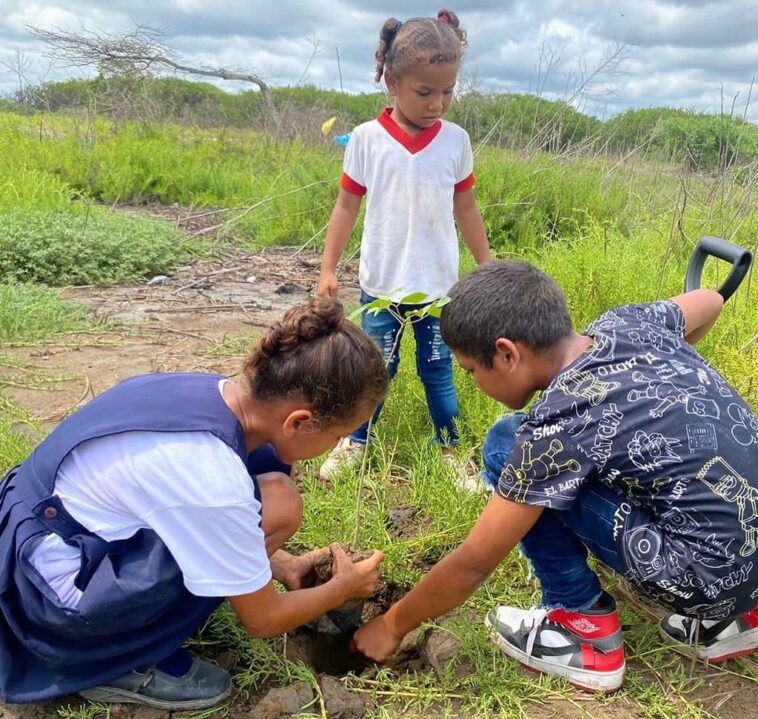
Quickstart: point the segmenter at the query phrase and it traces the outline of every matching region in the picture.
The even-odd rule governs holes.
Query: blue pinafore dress
[[[259,499],[260,495],[255,475],[267,471],[288,471],[268,445],[248,455],[242,429],[217,389],[222,376],[202,374],[154,374],[132,378],[103,393],[61,423],[22,463],[10,471],[0,486],[0,702],[21,703],[45,700],[108,682],[136,668],[158,662],[180,647],[207,619],[223,598],[194,596],[185,588],[182,573],[170,552],[155,532],[144,528],[128,539],[107,543],[76,522],[53,493],[58,468],[73,449],[91,439],[132,431],[171,432],[204,431],[212,433],[234,450],[246,464]],[[75,609],[66,608],[28,560],[36,540],[53,532],[81,550],[81,568],[74,584],[84,593]]]

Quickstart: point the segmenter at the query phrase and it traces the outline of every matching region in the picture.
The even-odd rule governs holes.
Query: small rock
[[[250,284],[251,284],[255,283],[257,278],[256,277],[251,275],[252,276],[247,277],[245,281]]]
[[[169,278],[165,275],[158,275],[150,279],[147,283],[148,286],[158,285],[162,285],[166,283]]]
[[[368,709],[368,699],[361,695],[351,692],[333,677],[323,676],[320,680],[320,685],[323,696],[326,712],[328,719],[362,719]]]
[[[458,641],[450,632],[440,628],[434,628],[429,631],[423,645],[421,652],[421,656],[424,661],[433,668],[438,676],[442,676],[446,665],[456,656],[461,649],[461,645]]]
[[[275,294],[291,294],[307,292],[308,288],[302,285],[292,282],[286,282],[275,289]]]
[[[253,708],[248,715],[252,719],[278,719],[303,713],[306,707],[314,701],[314,689],[308,682],[299,682],[289,686],[270,690]]]
[[[230,651],[225,651],[218,656],[216,660],[219,666],[227,671],[231,671],[235,665],[237,660],[237,657],[235,653]]]

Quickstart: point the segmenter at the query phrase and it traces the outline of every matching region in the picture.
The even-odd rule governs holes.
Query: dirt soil
[[[52,389],[42,390],[39,386],[22,382],[3,388],[7,395],[29,409],[49,430],[72,409],[120,381],[135,374],[162,371],[207,371],[235,375],[239,369],[241,357],[207,356],[203,352],[228,336],[243,332],[260,333],[288,309],[307,300],[317,285],[320,261],[318,255],[293,248],[269,248],[257,253],[229,250],[217,259],[199,261],[181,268],[164,282],[136,284],[106,288],[83,287],[66,290],[63,295],[88,307],[95,316],[108,322],[97,332],[73,334],[51,344],[14,348],[6,351],[29,361],[35,369],[55,379]],[[357,305],[359,294],[354,263],[342,270],[340,298],[347,304]]]
[[[83,287],[67,290],[64,296],[85,305],[107,324],[97,331],[69,335],[52,343],[3,349],[30,362],[45,382],[20,381],[4,385],[3,391],[30,411],[49,430],[75,408],[124,378],[148,371],[206,371],[236,375],[241,357],[207,354],[208,349],[232,334],[263,331],[287,309],[306,300],[316,287],[320,258],[312,252],[290,248],[271,248],[255,253],[229,249],[215,259],[196,261],[155,282],[105,288]],[[336,677],[351,671],[371,677],[378,672],[347,651],[352,629],[341,631],[339,618],[326,633],[321,625],[306,627],[288,639],[288,655],[307,662],[317,674],[327,717],[361,718],[366,710],[364,697],[347,691]],[[703,681],[693,693],[713,715],[722,719],[748,719],[756,716],[758,689],[754,683],[698,666],[693,676]],[[410,635],[390,665],[395,671],[442,671],[447,662],[456,660],[455,674],[462,680],[473,668],[458,657],[460,646],[443,628]],[[322,713],[312,685],[302,683],[269,692],[257,702],[233,702],[229,714],[231,718],[281,716],[301,711]],[[526,713],[533,719],[597,716],[640,719],[644,714],[630,703],[602,704],[580,693],[574,700],[535,704]],[[387,516],[388,531],[399,541],[415,536],[428,520],[413,506],[397,506]],[[0,707],[0,719],[47,719],[58,716],[59,707],[83,705],[76,696],[37,705]],[[220,222],[218,214],[192,214],[183,209],[151,207],[147,214],[166,218],[189,232],[202,233]],[[363,622],[380,613],[401,596],[404,589],[386,584],[359,609]],[[162,719],[166,712],[129,705],[113,706],[109,719]],[[348,263],[341,273],[341,298],[347,303],[358,304],[357,263]],[[635,672],[645,670],[632,661]],[[324,579],[331,574],[324,566]]]

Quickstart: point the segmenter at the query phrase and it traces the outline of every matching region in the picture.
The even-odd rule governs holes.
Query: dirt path
[[[307,300],[317,285],[319,256],[289,248],[270,248],[258,253],[231,251],[218,259],[197,262],[182,268],[164,282],[106,288],[78,288],[66,291],[64,296],[87,306],[95,316],[105,322],[102,328],[91,333],[77,333],[49,345],[13,348],[6,351],[30,362],[35,369],[47,376],[45,387],[32,383],[6,387],[4,391],[43,422],[44,429],[50,429],[74,407],[129,376],[146,372],[195,371],[218,372],[233,375],[238,371],[243,345],[239,343],[233,356],[213,349],[226,339],[244,333],[257,333],[264,330],[288,309]],[[343,272],[341,298],[347,305],[357,304],[358,296],[354,265],[348,265]]]

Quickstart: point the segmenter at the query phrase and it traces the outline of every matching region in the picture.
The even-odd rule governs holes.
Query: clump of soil
[[[304,662],[316,672],[337,676],[341,676],[349,672],[360,673],[369,665],[368,661],[351,649],[352,636],[361,625],[384,612],[406,592],[402,587],[380,580],[376,592],[366,600],[351,600],[298,630],[287,639],[286,654],[289,659]],[[322,584],[331,580],[333,569],[333,557],[328,553],[315,564],[316,584]],[[372,556],[372,551],[357,551],[346,545],[339,545],[355,563]]]
[[[339,607],[330,611],[317,621],[316,630],[326,634],[352,634],[361,624],[363,620],[362,615],[364,607],[364,599],[350,600]],[[324,584],[332,578],[333,572],[333,557],[330,552],[316,562],[314,566],[316,577],[316,585]],[[354,563],[368,558],[373,555],[371,551],[358,551],[344,544],[339,544],[343,550]]]
[[[388,532],[393,539],[400,540],[409,539],[418,535],[420,530],[429,524],[430,518],[423,514],[419,508],[412,505],[399,505],[389,509],[385,521]]]
[[[278,719],[308,713],[318,713],[319,707],[313,686],[307,682],[298,682],[289,686],[270,690],[253,708],[246,716],[250,719]],[[366,713],[368,706],[368,699],[347,689],[337,680],[329,676],[319,677],[319,686],[325,712],[328,719],[361,719]]]

